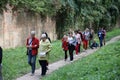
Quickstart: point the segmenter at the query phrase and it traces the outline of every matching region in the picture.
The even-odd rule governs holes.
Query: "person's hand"
[[[37,45],[34,46],[37,47]]]
[[[45,53],[47,54],[49,52],[46,51]]]
[[[2,64],[0,64],[0,67],[2,67]]]
[[[33,46],[27,46],[27,48],[31,48]]]
[[[29,48],[28,44],[26,47]]]

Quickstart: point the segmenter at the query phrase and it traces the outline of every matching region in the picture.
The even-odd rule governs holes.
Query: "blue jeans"
[[[28,63],[31,67],[32,71],[33,74],[35,71],[36,59],[36,55],[32,55],[32,51],[30,49],[28,56]]]
[[[100,47],[104,46],[103,45],[103,39],[101,38],[99,38],[100,43]]]

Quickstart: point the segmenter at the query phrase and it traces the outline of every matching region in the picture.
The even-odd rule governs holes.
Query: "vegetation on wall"
[[[62,33],[70,28],[78,29],[79,28],[83,29],[87,27],[92,27],[97,30],[100,27],[105,27],[110,30],[116,23],[119,17],[120,5],[120,0],[1,0],[0,3],[0,11],[7,8],[5,7],[7,4],[11,4],[9,5],[13,6],[13,11],[25,11],[30,12],[37,13],[41,15],[46,16],[55,17],[57,26],[57,31],[59,35],[61,31]],[[58,35],[59,38],[62,36]]]

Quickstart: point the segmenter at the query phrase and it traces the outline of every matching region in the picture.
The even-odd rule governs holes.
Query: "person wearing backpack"
[[[83,38],[84,36],[83,43],[83,47],[86,51],[88,47],[88,45],[90,35],[89,30],[87,27],[86,29],[83,33]]]
[[[81,41],[83,41],[84,40],[83,33],[79,28],[78,32],[80,35]]]
[[[42,73],[41,71],[41,76],[45,76],[48,68],[47,65],[48,67],[48,63],[49,53],[51,50],[51,44],[49,40],[47,38],[46,34],[42,34],[41,36],[40,45],[39,60],[39,64],[41,65],[41,69]]]
[[[3,52],[1,46],[0,49],[0,80],[3,80],[2,75],[2,62]]]
[[[90,33],[89,40],[89,47],[91,47],[92,42],[93,44],[94,36],[94,31],[90,26],[89,33]]]
[[[100,28],[98,32],[98,36],[100,44],[100,47],[104,46],[103,45],[104,34],[102,28]]]

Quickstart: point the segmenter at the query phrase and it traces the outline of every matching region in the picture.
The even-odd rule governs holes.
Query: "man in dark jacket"
[[[104,34],[103,33],[102,28],[100,28],[98,32],[98,36],[100,44],[100,47],[104,46],[103,45]]]
[[[2,62],[2,48],[0,46],[0,80],[2,80],[2,64],[1,66]]]

